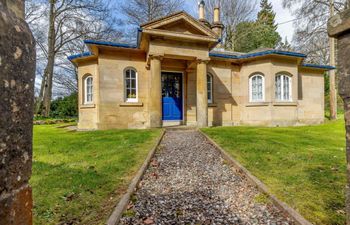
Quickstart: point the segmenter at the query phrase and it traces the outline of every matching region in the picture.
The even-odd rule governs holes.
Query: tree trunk
[[[43,94],[42,103],[38,103],[42,105],[42,115],[48,118],[50,111],[51,102],[52,94],[53,74],[54,70],[55,54],[55,13],[54,9],[55,5],[55,0],[50,0],[50,10],[49,23],[48,44],[48,60],[43,79],[44,85],[42,85],[43,90]]]
[[[345,116],[346,130],[346,150],[347,168],[347,177],[346,196],[346,206],[347,218],[346,216],[347,225],[350,225],[350,96],[346,97],[348,98],[343,98],[344,102],[344,107],[345,113],[344,118]]]
[[[337,99],[336,80],[336,75],[335,70],[330,70],[329,72],[330,86],[330,119],[332,120],[336,120],[337,118]],[[335,61],[335,38],[331,37],[329,38],[330,52],[330,64],[331,66],[335,66],[336,62]],[[330,15],[331,17],[334,16],[334,0],[330,0]]]
[[[350,225],[350,63],[349,59],[350,51],[350,8],[331,18],[328,22],[328,32],[329,36],[337,38],[338,42],[338,74],[339,82],[338,87],[339,93],[344,102],[344,113],[346,132],[346,149],[347,171],[346,201],[346,224]]]
[[[32,194],[29,182],[31,176],[32,158],[32,138],[34,90],[35,68],[35,42],[30,30],[24,19],[24,0],[0,0],[0,109],[0,201],[0,224],[11,224],[32,225]]]
[[[40,90],[39,96],[37,102],[36,100],[35,110],[35,114],[41,114],[43,101],[44,89],[46,81],[46,70],[45,70],[43,75],[42,78]]]
[[[347,224],[350,225],[350,62],[348,59],[350,52],[350,32],[345,35],[339,36],[339,48],[338,52],[339,64],[339,93],[342,98],[344,102],[344,112],[346,131],[346,148],[347,170],[347,176],[346,199]]]

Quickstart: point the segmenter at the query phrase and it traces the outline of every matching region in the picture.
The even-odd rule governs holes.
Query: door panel
[[[178,73],[164,72],[162,74],[162,100],[163,116],[163,120],[182,120],[183,113],[182,112],[182,74]]]

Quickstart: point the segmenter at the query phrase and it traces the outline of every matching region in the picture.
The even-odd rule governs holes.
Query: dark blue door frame
[[[183,121],[183,74],[176,72],[162,72],[161,76],[162,86],[162,121]]]

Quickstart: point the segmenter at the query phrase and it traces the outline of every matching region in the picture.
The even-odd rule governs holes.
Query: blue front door
[[[176,121],[181,120],[183,119],[182,106],[182,74],[180,73],[162,72],[162,119],[166,121]]]

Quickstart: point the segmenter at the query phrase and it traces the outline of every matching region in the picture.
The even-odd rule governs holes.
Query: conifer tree
[[[272,4],[267,0],[261,0],[260,7],[261,8],[258,14],[256,21],[249,22],[243,22],[237,26],[237,31],[235,37],[235,51],[245,52],[249,52],[259,48],[276,48],[282,39],[277,31],[277,25],[275,22],[275,13],[273,10]]]

